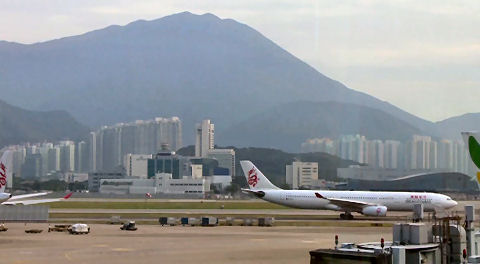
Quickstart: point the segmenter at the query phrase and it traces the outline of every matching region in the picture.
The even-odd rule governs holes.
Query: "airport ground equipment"
[[[166,225],[175,226],[177,221],[178,220],[174,217],[161,217],[159,218],[159,222],[162,226]]]
[[[461,223],[461,216],[448,216],[436,219],[432,230],[434,239],[439,243],[441,252],[442,259],[441,263],[449,264],[452,263],[461,263],[463,259],[463,252],[467,247],[466,234],[465,230],[460,223]]]
[[[137,229],[135,221],[131,221],[124,223],[120,228],[121,230],[132,231],[136,231]]]
[[[410,223],[395,223],[392,229],[393,235],[393,242],[384,242],[382,238],[380,242],[369,242],[356,245],[352,243],[342,243],[342,246],[338,247],[338,236],[335,236],[335,249],[322,249],[310,251],[311,263],[349,263],[353,261],[356,263],[381,263],[404,264],[414,263],[437,264],[480,263],[480,256],[476,254],[480,253],[480,232],[476,232],[474,226],[475,217],[474,215],[475,211],[473,206],[465,206],[465,221],[462,226],[462,217],[457,215],[438,218],[434,218],[433,222],[429,223],[418,222]],[[421,218],[415,218],[411,220],[418,220]],[[387,259],[382,259],[385,255]]]
[[[393,245],[418,245],[422,244],[433,243],[432,230],[432,225],[423,223],[398,223],[393,225]]]
[[[235,221],[235,218],[231,217],[226,217],[225,222],[226,225],[229,226],[233,226]]]
[[[0,224],[0,232],[4,232],[8,230],[8,228],[4,225],[6,224]]]
[[[159,220],[160,225],[165,226],[163,225],[167,225],[167,222],[168,218],[166,217],[160,217]]]
[[[440,263],[441,257],[440,247],[438,243],[435,242],[433,236],[432,225],[428,223],[398,223],[393,226],[393,243],[386,243],[386,247],[392,255],[392,261],[399,264],[406,263]],[[361,244],[361,248],[368,248],[369,243]]]
[[[474,227],[474,222],[476,221],[475,212],[475,207],[472,205],[465,205],[465,218],[464,227],[466,232],[466,236],[467,246],[466,245],[468,259],[468,263],[480,263],[480,231]]]
[[[117,215],[113,215],[112,217],[111,215],[110,224],[122,224],[121,217],[122,216]]]
[[[437,243],[409,244],[400,244],[384,241],[382,237],[379,242],[369,242],[356,245],[352,243],[342,243],[338,248],[338,236],[335,236],[336,245],[334,250],[328,249],[323,249],[315,250],[310,252],[311,259],[311,263],[378,263],[401,264],[418,263],[433,264],[440,263],[441,257],[439,246]],[[410,239],[418,234],[427,234],[421,231],[426,229],[415,223],[412,227],[396,228],[394,232],[404,233]],[[413,238],[413,240],[428,241],[428,239],[423,239]],[[401,235],[396,234],[398,240],[402,240]]]
[[[58,225],[54,225],[54,227],[51,227],[49,224],[48,232],[67,232],[69,227],[72,225],[64,224],[60,224]]]
[[[70,234],[86,234],[90,233],[90,228],[87,224],[77,223],[78,224],[74,224],[69,227],[68,230]]]
[[[242,226],[252,226],[253,224],[253,219],[249,218],[244,218],[243,221]]]
[[[275,219],[274,217],[266,217],[262,218],[258,218],[258,226],[266,226],[270,227],[274,225]]]
[[[191,226],[200,225],[200,219],[191,217],[189,218],[188,219],[188,224]]]
[[[206,217],[202,217],[201,225],[204,226],[214,226],[218,225],[218,218],[210,216],[204,216]]]
[[[35,233],[33,234],[37,233],[40,233],[44,230],[40,229],[28,229],[24,231],[26,232],[24,233]]]
[[[199,221],[199,219],[192,217],[182,217],[180,223],[181,221],[181,225],[185,226],[186,225],[195,226],[200,224]]]
[[[474,234],[473,249],[472,256],[480,256],[480,231],[476,231]]]
[[[177,219],[174,217],[168,217],[167,220],[167,224],[171,226],[175,226],[177,222]]]
[[[329,249],[318,249],[316,250],[310,251],[310,264],[332,264],[345,263],[368,264],[392,264],[390,254],[385,253],[375,254],[374,252],[366,251],[349,251]]]
[[[475,230],[474,226],[475,216],[475,207],[472,205],[467,205],[463,208],[465,208],[465,220],[464,227],[466,232],[467,248],[466,248],[468,257],[469,256],[476,255],[479,253],[473,253],[475,252],[474,248],[475,244]]]

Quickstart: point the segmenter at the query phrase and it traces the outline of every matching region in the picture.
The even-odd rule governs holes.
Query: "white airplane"
[[[252,162],[248,161],[240,161],[240,163],[250,189],[242,189],[243,192],[254,194],[257,197],[270,202],[290,207],[304,209],[312,209],[331,210],[345,212],[340,214],[340,218],[349,220],[353,219],[352,211],[368,216],[386,216],[387,210],[394,211],[412,211],[414,204],[424,204],[424,211],[442,211],[456,206],[457,202],[453,200],[448,196],[442,194],[422,192],[391,192],[357,191],[339,191],[317,190],[284,190],[279,188],[272,184]]]
[[[64,198],[43,199],[39,199],[25,200],[23,199],[29,198],[47,195],[49,192],[34,193],[21,195],[13,195],[9,193],[5,193],[5,189],[7,184],[7,180],[11,172],[7,167],[8,161],[7,163],[8,151],[3,153],[2,157],[0,159],[0,204],[5,205],[28,205],[53,202],[65,200],[71,197],[72,193],[67,194]]]

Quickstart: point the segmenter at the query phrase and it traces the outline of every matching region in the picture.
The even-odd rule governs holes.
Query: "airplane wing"
[[[343,209],[349,209],[350,211],[361,212],[364,207],[369,206],[376,206],[377,204],[366,203],[361,201],[350,200],[333,198],[327,198],[316,192],[315,194],[317,198],[322,199],[328,200],[331,203]]]
[[[5,202],[2,203],[2,205],[30,205],[43,203],[47,203],[61,201],[65,200],[71,197],[73,193],[72,192],[61,198],[43,199],[23,200],[14,201],[10,201],[10,199]]]
[[[42,192],[40,193],[33,193],[29,194],[19,195],[12,196],[9,200],[9,201],[13,200],[17,200],[22,199],[35,197],[47,195],[48,194],[52,192]]]

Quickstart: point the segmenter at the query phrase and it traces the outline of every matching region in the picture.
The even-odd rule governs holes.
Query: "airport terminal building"
[[[417,191],[451,193],[475,194],[479,192],[478,184],[469,176],[465,174],[456,172],[427,172],[393,179],[383,180],[353,179],[346,179],[346,183],[337,185],[337,189],[350,190],[360,190],[383,191]]]

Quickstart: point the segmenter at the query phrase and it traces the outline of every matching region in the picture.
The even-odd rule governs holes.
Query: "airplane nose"
[[[449,207],[447,208],[452,208],[456,206],[457,204],[458,206],[458,202],[457,202],[453,200],[449,201],[448,205]]]

